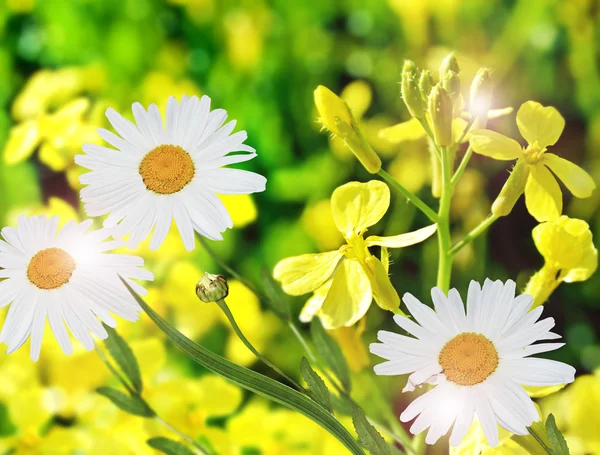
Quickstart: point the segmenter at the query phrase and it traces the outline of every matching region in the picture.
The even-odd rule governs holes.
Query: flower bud
[[[485,68],[480,68],[472,82],[470,89],[470,112],[472,116],[487,119],[487,115],[490,108],[493,88],[489,69]]]
[[[216,302],[227,297],[229,290],[226,278],[222,275],[215,275],[205,272],[196,286],[196,294],[201,301],[207,303]]]
[[[381,160],[377,154],[361,133],[360,129],[353,127],[342,121],[338,118],[336,121],[336,128],[339,132],[338,135],[343,139],[346,146],[348,147],[369,173],[374,174],[378,173],[381,168],[382,163]]]
[[[454,53],[451,53],[443,60],[440,66],[439,73],[439,81],[443,81],[448,71],[452,71],[458,75],[460,72],[460,68],[458,62]]]
[[[432,76],[431,72],[428,70],[424,70],[421,74],[419,82],[419,88],[421,93],[422,99],[426,102],[431,91],[435,83]]]
[[[448,93],[454,104],[459,100],[461,87],[459,75],[450,69],[446,74],[444,78],[441,82],[443,87]]]
[[[440,146],[448,146],[452,144],[452,133],[453,105],[452,100],[444,88],[437,84],[432,90],[428,99],[428,108],[431,118],[433,126],[433,131],[436,144]]]
[[[419,74],[415,64],[409,60],[405,60],[402,72],[401,85],[401,91],[402,97],[411,115],[415,118],[420,119],[425,116],[425,104],[422,98],[420,89],[419,88]]]
[[[524,192],[526,183],[529,175],[530,170],[529,166],[524,159],[519,159],[502,189],[499,195],[494,202],[492,206],[492,214],[499,217],[508,215],[512,210],[517,201]]]
[[[340,135],[340,132],[336,124],[336,117],[342,122],[351,126],[355,124],[355,122],[349,109],[345,102],[328,88],[320,84],[314,92],[314,101],[320,116],[320,119],[324,127],[334,134]]]

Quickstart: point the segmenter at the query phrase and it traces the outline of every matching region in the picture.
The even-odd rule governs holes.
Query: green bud
[[[453,103],[446,90],[438,84],[432,90],[428,99],[428,108],[431,118],[433,126],[433,131],[436,144],[440,146],[448,146],[452,144]]]
[[[401,95],[411,115],[415,118],[419,119],[425,117],[425,104],[421,96],[421,93],[419,87],[419,73],[415,64],[409,60],[405,60],[402,72],[401,83]]]
[[[343,139],[346,146],[348,147],[369,173],[374,174],[378,173],[381,168],[382,163],[379,157],[364,137],[358,127],[353,127],[336,117],[335,122],[339,137]]]
[[[487,119],[487,115],[490,108],[493,89],[489,68],[480,68],[472,82],[470,89],[470,112],[472,116]]]
[[[442,86],[448,93],[454,104],[459,101],[460,95],[461,86],[460,81],[460,76],[452,70],[449,70],[442,81]]]
[[[215,275],[208,273],[204,273],[196,286],[196,294],[201,301],[207,303],[216,302],[227,297],[229,290],[226,278],[222,275]]]
[[[514,206],[524,191],[528,177],[531,169],[524,159],[519,159],[497,198],[492,205],[492,212],[494,215],[499,217],[508,215],[512,210]]]
[[[443,81],[448,71],[452,71],[457,74],[460,74],[460,68],[458,62],[454,53],[451,53],[443,60],[440,66],[439,73],[439,81]]]
[[[419,88],[421,93],[422,99],[426,102],[431,91],[433,86],[435,85],[431,72],[428,70],[423,70],[420,77],[419,84]]]

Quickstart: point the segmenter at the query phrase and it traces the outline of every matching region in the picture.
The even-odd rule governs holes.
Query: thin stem
[[[490,214],[487,218],[471,231],[460,241],[453,246],[450,250],[449,254],[453,256],[461,249],[472,241],[481,234],[493,224],[499,217],[495,215]]]
[[[438,217],[434,211],[424,202],[417,196],[408,190],[403,186],[393,177],[383,169],[380,169],[378,174],[392,186],[406,197],[419,209],[434,223],[438,221]]]
[[[464,172],[473,153],[473,149],[471,145],[469,145],[453,177],[451,181],[452,185],[455,186],[461,177]]]
[[[309,358],[313,363],[317,363],[318,360],[302,333],[300,331],[298,327],[294,324],[292,320],[288,321],[288,325],[302,346]]]
[[[540,435],[538,435],[532,427],[528,427],[527,429],[530,434],[538,443],[544,450],[544,451],[550,455],[553,455],[554,452],[545,443]]]
[[[225,271],[234,278],[241,282],[256,295],[264,298],[261,292],[249,281],[243,277],[218,256],[210,246],[204,237],[198,234],[199,241],[207,252],[216,263]]]
[[[305,392],[304,388],[301,386],[293,379],[286,374],[280,369],[267,359],[257,350],[254,347],[251,343],[245,336],[238,325],[225,300],[221,299],[216,302],[227,318],[236,334],[248,349],[261,361],[267,366],[283,377],[297,389],[302,392]]]
[[[186,441],[200,451],[201,454],[206,455],[208,453],[205,448],[200,445],[190,437],[180,431],[158,416],[156,416],[155,419],[156,421],[164,426],[172,432],[178,435],[182,439]]]
[[[432,132],[430,127],[425,118],[420,118],[422,119],[418,119],[426,133],[430,139],[432,143],[437,154],[438,159],[442,160],[442,153],[440,149],[435,142],[435,138],[433,132]]]
[[[438,235],[438,247],[439,257],[438,268],[437,285],[443,292],[447,293],[449,289],[452,265],[452,257],[449,252],[451,247],[450,224],[449,215],[453,189],[452,188],[451,180],[452,166],[450,158],[451,152],[450,148],[446,147],[442,147],[442,192],[438,216],[438,227],[437,231]]]
[[[112,364],[105,355],[103,351],[96,345],[95,348],[96,351],[103,362],[111,372],[127,390],[131,395],[138,395],[135,391],[120,373]]]

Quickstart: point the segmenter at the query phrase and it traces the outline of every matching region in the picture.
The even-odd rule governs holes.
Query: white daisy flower
[[[150,247],[154,251],[162,244],[174,219],[186,249],[191,252],[195,245],[194,230],[209,239],[221,240],[223,231],[233,226],[232,219],[217,194],[247,194],[265,191],[266,178],[253,172],[223,167],[232,164],[247,161],[257,156],[253,148],[243,143],[248,133],[241,131],[231,134],[236,124],[235,120],[224,124],[228,113],[222,109],[210,110],[210,99],[207,95],[200,98],[183,96],[179,104],[174,96],[168,99],[165,128],[157,106],[151,103],[147,112],[140,103],[134,103],[132,109],[136,124],[125,119],[113,109],[107,109],[106,115],[119,136],[104,129],[98,130],[100,136],[118,150],[93,144],[84,144],[83,151],[87,154],[74,156],[76,163],[92,171],[80,177],[80,182],[88,186],[79,193],[89,217],[109,215],[104,222],[105,227],[114,228],[113,235],[117,239],[131,233],[127,246],[133,248],[148,236],[154,226]]]
[[[0,341],[8,345],[7,354],[12,353],[22,346],[31,334],[30,353],[32,361],[38,361],[47,317],[50,327],[63,351],[67,354],[72,353],[72,344],[63,320],[75,338],[88,350],[93,350],[94,344],[90,331],[99,338],[106,339],[107,333],[100,320],[110,327],[116,327],[116,322],[110,312],[130,321],[138,320],[140,307],[118,277],[123,277],[136,292],[145,295],[145,289],[131,279],[154,280],[151,272],[140,268],[145,263],[141,257],[106,253],[110,250],[123,246],[125,242],[116,240],[102,242],[111,234],[106,228],[86,233],[92,224],[92,219],[78,223],[70,221],[58,230],[59,217],[33,216],[28,218],[21,216],[16,227],[4,227],[1,232],[3,238],[0,242],[0,286],[0,308],[10,305],[0,336]]]
[[[433,288],[431,293],[435,311],[407,293],[402,299],[418,324],[406,317],[395,315],[394,321],[414,338],[385,331],[378,332],[379,343],[370,344],[370,352],[388,360],[376,366],[374,371],[380,375],[399,375],[411,373],[404,391],[412,391],[417,386],[427,383],[436,385],[433,389],[420,396],[409,405],[399,417],[405,423],[417,417],[409,430],[416,435],[429,428],[426,440],[427,444],[433,444],[453,427],[449,444],[456,446],[464,439],[476,413],[490,447],[498,445],[498,424],[514,434],[528,435],[527,427],[540,419],[534,404],[522,386],[545,386],[569,383],[574,380],[575,369],[567,364],[551,360],[528,357],[534,354],[555,350],[565,343],[548,343],[532,344],[537,341],[561,338],[550,331],[555,323],[551,317],[538,321],[543,310],[541,306],[531,311],[532,297],[525,294],[515,297],[515,283],[486,280],[482,290],[478,283],[472,281],[469,286],[466,311],[457,289],[450,290],[447,298],[439,288]]]

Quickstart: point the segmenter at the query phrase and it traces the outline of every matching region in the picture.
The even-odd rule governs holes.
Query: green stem
[[[531,427],[527,427],[528,431],[530,434],[538,443],[544,450],[547,454],[552,455],[555,453],[552,449],[547,446],[542,437],[535,432],[535,430]]]
[[[473,153],[473,149],[471,145],[469,145],[454,175],[451,180],[451,183],[454,188],[461,177],[464,172]]]
[[[434,149],[437,153],[437,156],[441,161],[442,157],[442,153],[441,151],[435,142],[434,134],[433,133],[426,119],[424,118],[420,118],[422,119],[418,119],[426,133],[430,139],[434,147]]]
[[[319,363],[317,358],[299,329],[293,322],[292,320],[288,320],[288,325],[293,333],[296,337],[302,346],[305,352],[313,363]]]
[[[449,254],[453,256],[461,249],[472,241],[481,234],[493,224],[499,217],[495,215],[490,214],[487,218],[471,231],[460,241],[451,247]]]
[[[380,169],[378,174],[394,188],[404,195],[406,197],[434,223],[438,221],[438,217],[434,211],[424,202],[417,196],[408,190],[403,186],[393,177],[383,169]]]
[[[156,421],[174,433],[200,451],[201,454],[205,455],[208,453],[205,448],[201,446],[189,436],[183,433],[158,416],[156,416],[155,419]]]
[[[450,207],[453,189],[451,182],[452,168],[451,157],[451,151],[449,147],[442,147],[442,194],[441,194],[439,211],[437,216],[438,220],[438,227],[437,231],[438,237],[438,247],[439,257],[438,268],[437,285],[443,292],[447,293],[449,289],[450,283],[452,264],[452,257],[449,252],[451,247],[450,224]]]
[[[104,363],[111,372],[127,390],[131,395],[138,395],[135,391],[120,373],[112,364],[108,359],[102,350],[96,345],[95,349],[103,363]]]
[[[236,334],[248,349],[261,361],[266,365],[284,378],[298,390],[304,393],[305,389],[301,386],[293,379],[286,374],[280,369],[267,359],[257,350],[254,347],[248,339],[244,335],[224,299],[221,299],[216,302],[220,309],[222,310]]]

